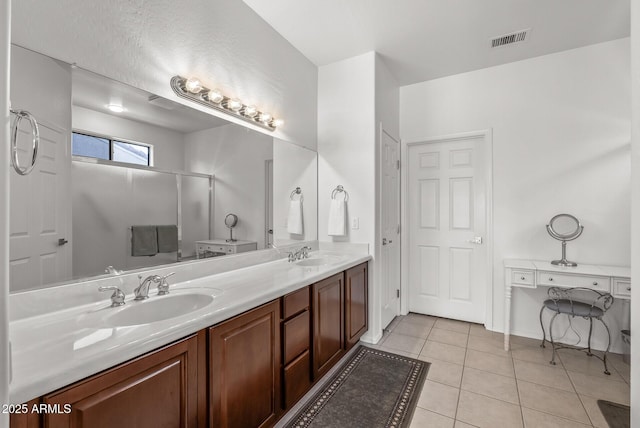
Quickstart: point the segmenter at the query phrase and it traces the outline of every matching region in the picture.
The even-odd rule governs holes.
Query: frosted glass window
[[[113,141],[113,160],[116,161],[149,166],[150,148],[146,146],[117,141]]]
[[[74,132],[72,135],[72,154],[74,155],[140,165],[151,166],[151,146],[147,145],[113,140],[108,138],[95,136]]]
[[[91,136],[77,133],[73,133],[72,140],[72,154],[75,155],[110,160],[110,140],[108,139]]]

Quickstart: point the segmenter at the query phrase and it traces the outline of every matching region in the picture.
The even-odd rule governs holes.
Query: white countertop
[[[333,253],[323,251],[310,253],[313,258],[325,254],[339,254],[341,261],[328,265],[302,267],[282,259],[177,283],[171,286],[170,296],[189,293],[208,294],[216,297],[211,305],[178,317],[152,323],[123,327],[106,327],[98,322],[98,316],[106,311],[117,311],[121,308],[109,308],[109,299],[82,305],[59,311],[14,320],[10,324],[10,337],[12,348],[12,381],[10,385],[10,398],[12,403],[18,404],[43,395],[206,328],[300,288],[308,285],[371,259],[371,255],[360,253]],[[149,300],[166,298],[155,294],[155,288],[149,292]],[[142,303],[132,301],[133,297],[128,294],[125,307]]]

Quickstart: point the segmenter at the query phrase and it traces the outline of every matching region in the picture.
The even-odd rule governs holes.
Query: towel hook
[[[294,200],[294,196],[296,195],[300,195],[300,196],[299,200],[302,201],[303,200],[303,196],[302,191],[300,187],[296,187],[291,193],[290,196],[290,200]]]
[[[349,195],[342,185],[339,185],[332,191],[331,196],[332,199],[336,199],[337,194],[342,193],[344,193],[344,200],[345,202],[348,201],[349,197]]]
[[[34,116],[26,110],[14,110],[10,109],[10,112],[16,115],[12,128],[12,136],[11,155],[12,165],[15,171],[20,175],[28,175],[33,169],[36,163],[40,141],[38,125]],[[26,118],[29,122],[31,126],[32,140],[32,158],[30,166],[24,167],[19,165],[17,143],[19,125],[23,118]]]

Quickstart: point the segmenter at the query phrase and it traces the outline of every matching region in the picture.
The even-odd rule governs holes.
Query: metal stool
[[[605,374],[610,375],[607,365],[607,354],[609,351],[611,340],[610,332],[608,327],[602,318],[605,312],[610,308],[613,303],[614,299],[611,294],[588,288],[579,287],[573,288],[550,287],[548,290],[549,299],[545,300],[540,311],[540,323],[543,333],[543,338],[541,347],[545,348],[546,335],[542,319],[542,314],[545,308],[554,312],[549,324],[549,331],[550,341],[553,350],[550,364],[555,365],[556,351],[560,349],[571,349],[584,351],[589,356],[593,356],[603,361]],[[588,343],[587,349],[581,349],[556,343],[553,337],[553,325],[556,318],[559,314],[565,314],[572,318],[577,316],[589,320],[590,324]],[[608,337],[608,342],[607,347],[602,358],[591,351],[591,339],[594,319],[599,320],[606,329]],[[590,301],[578,300],[573,297],[577,294],[582,294],[582,298],[587,293],[593,294],[593,300]]]

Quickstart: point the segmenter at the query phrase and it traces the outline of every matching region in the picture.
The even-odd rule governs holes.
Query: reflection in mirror
[[[41,124],[42,156],[33,174],[25,177],[11,176],[11,219],[10,264],[11,292],[47,286],[71,280],[136,269],[198,258],[200,245],[207,242],[225,242],[230,235],[225,216],[232,212],[240,219],[233,229],[235,250],[222,252],[208,248],[201,254],[207,256],[262,249],[279,240],[317,240],[316,211],[317,164],[316,153],[272,137],[225,121],[216,117],[19,47],[12,46],[11,97],[13,106],[31,111]],[[287,230],[279,211],[293,186],[305,189],[305,234],[293,237],[281,232]],[[20,161],[30,156],[27,140],[29,129],[20,130]]]
[[[548,232],[553,238],[562,241],[562,256],[560,260],[555,260],[551,262],[553,265],[576,267],[577,263],[566,260],[566,242],[576,239],[582,234],[584,228],[575,216],[568,214],[559,214],[552,217],[546,227]]]

